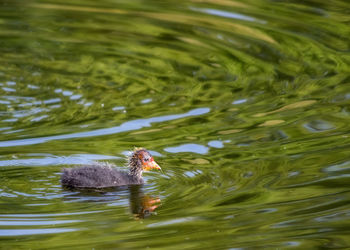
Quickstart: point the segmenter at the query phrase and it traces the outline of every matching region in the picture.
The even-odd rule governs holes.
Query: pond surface
[[[43,0],[15,1],[0,0],[0,196],[0,248],[13,249],[135,249],[148,247],[155,249],[278,249],[291,248],[306,249],[345,248],[350,246],[350,2],[345,0],[270,1],[264,0],[233,1],[227,0],[141,1],[118,0],[84,1]],[[148,148],[164,171],[145,173],[146,185],[102,190],[68,190],[60,187],[61,168],[98,161],[110,162],[121,168],[125,165],[125,155],[136,146]]]

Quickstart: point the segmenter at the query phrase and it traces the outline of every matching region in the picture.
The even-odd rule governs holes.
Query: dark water
[[[148,248],[161,249],[282,249],[286,248],[309,249],[342,248],[350,247],[350,5],[347,0],[325,1],[274,1],[260,0],[240,1],[218,0],[166,1],[89,1],[36,0],[22,1],[0,0],[0,192],[0,249],[37,249],[109,248],[127,249]],[[107,161],[123,167],[125,155],[135,146],[147,147],[164,170],[146,174],[147,185],[105,190],[64,190],[60,185],[60,172],[63,167],[100,161]]]

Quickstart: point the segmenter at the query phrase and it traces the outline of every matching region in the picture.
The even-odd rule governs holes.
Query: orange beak
[[[147,171],[150,170],[154,169],[159,170],[161,170],[160,166],[152,159],[150,161],[146,162],[143,161],[143,170]]]

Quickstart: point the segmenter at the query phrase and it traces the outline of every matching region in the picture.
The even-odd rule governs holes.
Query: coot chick
[[[142,175],[143,171],[154,169],[161,169],[147,150],[142,148],[135,148],[131,156],[129,157],[128,162],[129,172],[121,171],[113,167],[113,165],[106,163],[98,163],[91,165],[81,167],[64,169],[61,178],[61,182],[63,186],[73,188],[104,188],[111,187],[134,184],[143,184],[144,182]]]

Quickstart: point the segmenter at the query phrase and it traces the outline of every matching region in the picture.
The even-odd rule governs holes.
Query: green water
[[[198,249],[307,249],[350,248],[350,3],[345,0],[328,1],[206,0],[179,1],[45,0],[14,1],[0,0],[0,249]],[[135,146],[148,148],[164,171],[145,173],[146,185],[90,191],[62,189],[60,181],[61,168],[98,161],[107,161],[121,167],[125,164],[125,154]]]

